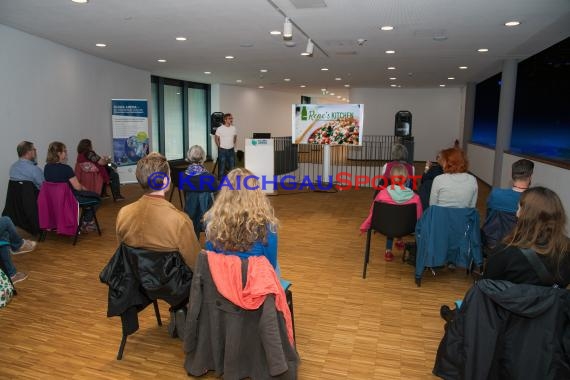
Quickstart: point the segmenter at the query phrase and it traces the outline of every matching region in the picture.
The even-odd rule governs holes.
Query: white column
[[[324,145],[323,150],[323,182],[328,182],[328,179],[330,175],[331,150],[331,149],[330,145]]]

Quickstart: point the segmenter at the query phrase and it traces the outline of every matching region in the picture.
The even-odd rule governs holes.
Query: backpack
[[[12,298],[14,294],[14,288],[12,283],[9,277],[5,274],[3,270],[0,269],[0,308],[6,307]]]

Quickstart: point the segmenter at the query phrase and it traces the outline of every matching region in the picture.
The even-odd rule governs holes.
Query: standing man
[[[232,170],[235,166],[235,146],[237,138],[237,132],[235,126],[232,125],[233,121],[233,116],[229,113],[224,114],[223,125],[217,128],[215,136],[215,141],[218,148],[218,178],[221,180],[227,169],[228,172]]]
[[[44,180],[43,171],[37,165],[37,153],[33,143],[28,141],[23,141],[18,144],[17,149],[19,160],[12,164],[9,172],[10,180],[19,181],[31,181],[39,190]]]

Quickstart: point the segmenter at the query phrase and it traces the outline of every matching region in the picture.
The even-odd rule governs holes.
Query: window
[[[477,84],[472,138],[472,142],[492,147],[495,147],[496,141],[500,94],[500,90],[501,72]]]

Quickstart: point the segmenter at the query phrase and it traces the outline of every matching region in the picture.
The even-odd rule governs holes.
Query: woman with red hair
[[[463,150],[455,148],[449,148],[441,151],[439,155],[443,169],[444,174],[438,176],[434,179],[431,191],[429,204],[446,207],[465,208],[474,208],[476,204],[478,192],[478,186],[475,177],[467,172],[468,168],[468,162]]]

